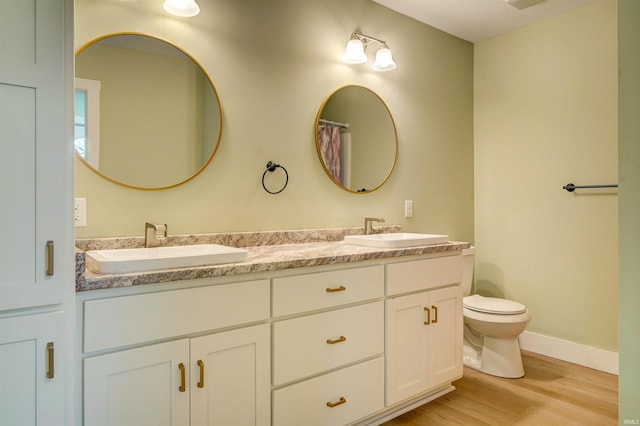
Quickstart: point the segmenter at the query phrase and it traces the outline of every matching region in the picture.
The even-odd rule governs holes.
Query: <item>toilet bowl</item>
[[[518,340],[519,335],[524,331],[531,317],[529,312],[523,304],[505,299],[476,295],[470,295],[472,285],[475,247],[462,251],[464,265],[463,284],[464,297],[463,302],[464,328],[463,351],[463,361],[464,365],[491,375],[508,378],[519,378],[525,376]]]

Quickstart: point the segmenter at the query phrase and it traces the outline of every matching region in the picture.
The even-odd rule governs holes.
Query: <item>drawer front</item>
[[[460,283],[462,280],[462,255],[451,256],[390,264],[386,265],[387,290],[387,295],[391,295],[404,293],[449,285]]]
[[[212,286],[87,301],[84,305],[84,351],[89,352],[152,341],[269,319],[269,280],[260,280]]]
[[[290,381],[296,380],[372,356],[383,353],[384,349],[384,302],[381,301],[273,323],[274,361],[273,379],[276,386]]]
[[[329,426],[344,425],[364,417],[384,408],[384,366],[383,357],[372,360],[324,375],[277,390],[273,391],[274,414],[274,426],[324,425]]]
[[[332,307],[382,297],[384,293],[384,268],[381,264],[374,266],[277,278],[273,279],[273,315],[277,317]]]

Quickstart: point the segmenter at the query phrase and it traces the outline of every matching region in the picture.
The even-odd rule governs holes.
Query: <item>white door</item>
[[[64,424],[64,362],[66,347],[63,331],[64,325],[64,314],[60,312],[37,315],[22,316],[0,319],[0,426],[49,425],[55,426]]]
[[[410,295],[386,300],[387,322],[386,329],[387,335],[386,368],[386,404],[390,405],[410,397],[427,389],[429,384],[428,357],[428,334],[427,315],[428,297],[426,292]]]
[[[92,426],[183,426],[189,424],[189,339],[181,340],[153,345],[84,359],[84,424]]]
[[[429,292],[429,302],[431,321],[429,328],[429,375],[430,387],[450,382],[461,377],[463,372],[462,356],[463,334],[462,286],[453,286]]]
[[[72,178],[71,124],[70,117],[72,93],[64,82],[72,80],[65,73],[72,74],[71,56],[65,52],[65,46],[70,46],[69,38],[65,40],[65,26],[71,28],[73,22],[65,22],[65,18],[71,15],[65,7],[73,8],[72,2],[64,0],[36,0],[28,1],[0,0],[0,195],[2,202],[0,213],[0,311],[19,308],[62,303],[65,286],[71,285],[73,277]],[[47,267],[47,256],[51,256],[52,264]]]
[[[265,324],[196,338],[191,341],[191,426],[217,425],[224,426],[269,425],[271,416],[270,387],[270,339],[269,326]]]

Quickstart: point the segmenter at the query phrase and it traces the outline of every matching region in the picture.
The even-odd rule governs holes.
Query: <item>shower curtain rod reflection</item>
[[[328,120],[324,119],[320,118],[322,119],[319,119],[319,122],[335,126],[339,126],[339,127],[348,129],[350,127],[349,123],[342,123]]]

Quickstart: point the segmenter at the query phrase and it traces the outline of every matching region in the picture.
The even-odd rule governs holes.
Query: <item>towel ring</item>
[[[283,191],[286,187],[288,183],[289,177],[286,168],[274,162],[270,161],[266,164],[266,169],[262,177],[262,185],[265,191],[271,194],[277,194]],[[277,168],[281,168],[285,172],[286,178],[285,182],[282,188],[277,191],[271,191],[266,187],[265,182],[265,177],[268,172],[274,172]]]

